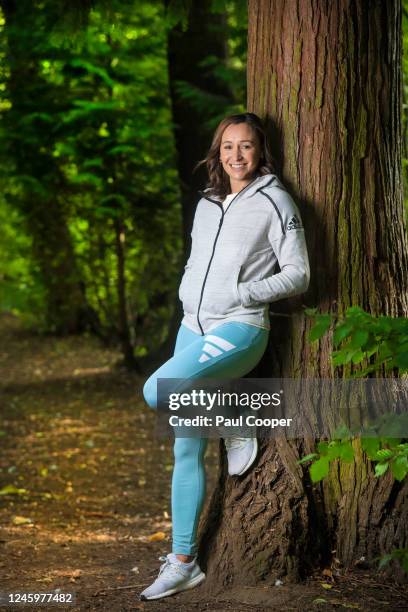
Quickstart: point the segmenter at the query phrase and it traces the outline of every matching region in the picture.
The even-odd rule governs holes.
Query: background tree
[[[174,160],[174,142],[170,115],[166,63],[166,23],[163,19],[163,6],[143,2],[135,13],[133,3],[110,4],[112,23],[95,10],[89,15],[86,27],[73,42],[54,29],[61,8],[51,3],[19,3],[18,8],[11,2],[4,2],[5,34],[12,53],[4,53],[2,59],[2,141],[3,145],[2,178],[6,200],[2,205],[19,209],[38,262],[37,279],[45,289],[43,303],[37,306],[47,312],[43,325],[47,331],[78,331],[78,325],[65,325],[63,318],[64,311],[75,321],[73,278],[83,298],[85,312],[93,312],[93,329],[108,341],[120,340],[126,361],[144,353],[166,333],[169,314],[173,309],[180,253],[180,210]],[[8,268],[9,288],[14,283]],[[53,306],[60,303],[60,312]]]
[[[191,3],[188,11],[174,6],[175,2],[165,2],[169,19],[169,26],[168,54],[169,85],[177,155],[177,167],[180,185],[184,253],[182,260],[183,268],[191,246],[190,235],[195,208],[198,200],[198,191],[206,184],[206,173],[204,167],[193,174],[193,170],[198,161],[206,155],[215,126],[225,115],[244,111],[241,101],[246,97],[245,69],[247,16],[246,6],[238,2],[221,1],[217,3],[208,0],[198,3]],[[146,360],[150,367],[163,359],[163,354],[171,355],[182,314],[181,303],[177,301],[166,342]]]
[[[8,192],[9,201],[23,212],[32,240],[32,251],[46,291],[46,316],[50,330],[61,332],[71,332],[84,330],[84,315],[88,310],[68,228],[63,196],[65,181],[52,154],[53,136],[49,123],[52,110],[64,105],[64,87],[51,87],[42,76],[39,61],[41,51],[38,30],[44,27],[45,14],[37,12],[35,21],[37,27],[32,27],[33,16],[27,5],[9,0],[2,0],[1,5],[7,26],[7,45],[6,52],[8,63],[7,79],[9,108],[4,121],[3,153],[7,170],[13,169],[18,181]]]
[[[10,235],[21,235],[23,226],[27,232],[22,260],[27,264],[25,270],[5,264],[5,292],[2,303],[24,311],[23,294],[32,312],[32,296],[37,295],[36,310],[29,319],[39,328],[42,311],[47,313],[40,325],[47,331],[78,331],[82,327],[90,327],[108,342],[120,342],[125,362],[150,370],[157,358],[172,350],[174,334],[181,316],[177,287],[191,220],[197,198],[196,189],[203,186],[204,176],[192,176],[192,167],[206,151],[214,125],[225,112],[243,109],[235,102],[244,98],[246,21],[239,3],[228,1],[192,5],[190,12],[174,3],[135,3],[130,0],[94,3],[93,11],[89,2],[59,3],[46,2],[20,3],[4,0],[4,40],[18,49],[17,59],[3,48],[1,98],[3,156],[0,169],[4,190],[3,210],[19,209],[19,218],[10,215]],[[72,303],[79,291],[83,302],[77,315]],[[35,266],[28,266],[30,243],[35,249]],[[63,320],[63,311],[78,323],[67,326]],[[70,283],[75,281],[76,293]]]
[[[312,284],[306,301],[323,312],[341,313],[350,305],[359,305],[372,314],[407,316],[407,254],[402,202],[401,148],[401,6],[397,0],[386,3],[345,2],[316,5],[311,2],[257,2],[249,1],[248,80],[248,108],[270,120],[276,156],[280,158],[284,181],[300,204],[311,258]],[[296,580],[320,563],[327,563],[334,554],[345,565],[362,556],[370,558],[407,545],[408,482],[394,481],[390,473],[380,483],[357,441],[355,462],[343,467],[334,466],[323,485],[312,485],[307,471],[297,464],[299,457],[315,450],[305,441],[277,441],[264,444],[256,467],[238,484],[221,476],[207,519],[201,549],[208,562],[208,589],[238,580],[243,585],[284,575]],[[300,310],[303,298],[272,306],[272,346],[261,372],[268,377],[331,377],[335,374],[329,357],[333,346],[329,335],[313,347],[306,341],[309,323]]]

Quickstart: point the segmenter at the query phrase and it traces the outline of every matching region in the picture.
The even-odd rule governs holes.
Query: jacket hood
[[[271,185],[278,182],[277,176],[273,174],[268,174],[259,176],[254,179],[245,187],[238,193],[245,192],[246,197],[250,197],[258,191],[264,187]],[[222,197],[214,195],[209,196],[212,188],[208,186],[208,188],[198,192],[201,196],[211,200],[215,200],[218,202],[222,202]]]

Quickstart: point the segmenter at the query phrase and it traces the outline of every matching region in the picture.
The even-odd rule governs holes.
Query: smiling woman
[[[158,408],[157,385],[158,379],[174,379],[174,392],[181,393],[186,381],[199,378],[239,378],[249,373],[260,361],[267,345],[269,326],[268,307],[270,302],[301,293],[307,289],[309,278],[309,266],[303,227],[297,206],[275,174],[264,128],[260,119],[250,112],[225,118],[217,128],[207,157],[197,165],[206,164],[210,180],[197,206],[192,231],[192,249],[179,290],[184,312],[173,357],[152,374],[144,385],[144,398],[151,408]],[[207,444],[206,438],[176,438],[174,449],[175,460],[172,487],[173,552],[166,556],[158,577],[141,595],[142,599],[157,599],[194,587],[206,578],[196,560],[198,523],[205,496],[204,456]],[[229,475],[241,475],[250,469],[256,459],[258,447],[256,437],[230,437],[225,440]],[[281,272],[274,274],[278,264]]]
[[[206,158],[197,163],[195,170],[202,165],[206,165],[209,176],[209,184],[212,194],[224,198],[229,194],[240,191],[244,187],[256,176],[262,176],[275,173],[273,160],[265,130],[259,117],[253,113],[243,113],[227,117],[221,121],[214,134],[212,142]]]
[[[233,193],[239,192],[243,188],[250,182],[259,164],[259,161],[262,154],[259,139],[255,131],[246,123],[232,124],[227,127],[223,133],[220,151],[220,161],[224,170],[230,178],[230,185]]]

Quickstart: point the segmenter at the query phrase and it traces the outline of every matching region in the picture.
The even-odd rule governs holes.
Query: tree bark
[[[307,296],[272,305],[272,326],[270,346],[257,375],[272,377],[332,378],[334,374],[330,361],[331,337],[327,335],[316,345],[308,343],[307,334],[310,324],[299,309],[302,302],[318,307],[321,312],[342,313],[349,305],[357,305],[374,314],[408,316],[407,281],[407,244],[402,202],[401,153],[401,8],[398,0],[366,2],[362,0],[317,3],[312,0],[249,0],[248,73],[248,108],[269,121],[275,157],[281,161],[280,172],[284,182],[298,202],[305,225],[311,263],[312,282]],[[394,482],[390,474],[377,479],[357,440],[355,463],[334,465],[324,482],[312,486],[307,467],[298,466],[297,459],[315,449],[311,441],[262,441],[260,455],[254,469],[240,479],[226,478],[224,463],[202,534],[201,558],[207,567],[207,588],[213,590],[235,582],[249,586],[263,579],[271,583],[278,577],[297,580],[336,557],[346,566],[363,556],[369,560],[408,544],[408,481]],[[403,579],[403,572],[394,566],[394,574]]]

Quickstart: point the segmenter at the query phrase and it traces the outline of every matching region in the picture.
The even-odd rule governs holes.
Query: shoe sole
[[[152,600],[163,598],[186,590],[193,588],[198,585],[206,579],[206,575],[202,572],[192,579],[192,580],[177,588],[170,589],[160,594],[148,597],[142,596],[139,598],[143,601]]]
[[[255,442],[254,446],[253,451],[249,460],[245,467],[239,472],[235,474],[229,474],[231,475],[235,475],[239,476],[242,475],[251,467],[255,460],[258,453],[258,447],[257,438],[255,438]]]

